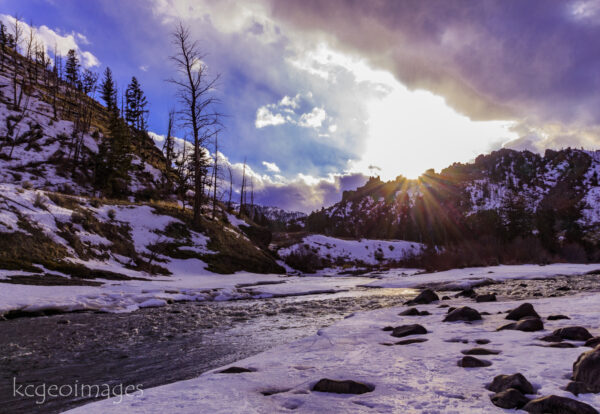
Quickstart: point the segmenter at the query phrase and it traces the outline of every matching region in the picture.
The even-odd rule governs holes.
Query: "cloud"
[[[306,113],[302,114],[297,124],[303,127],[314,128],[320,128],[325,120],[327,119],[327,114],[323,108],[319,108],[315,107],[310,113]]]
[[[140,65],[139,68],[141,71],[146,72],[149,70],[149,66],[147,65]]]
[[[263,128],[269,126],[274,126],[286,123],[286,121],[281,114],[274,114],[267,106],[263,106],[257,110],[255,124],[256,128]]]
[[[323,42],[340,52],[361,57],[371,66],[390,72],[411,90],[425,89],[443,97],[447,104],[473,120],[509,120],[542,126],[548,123],[560,123],[574,131],[600,124],[600,96],[596,92],[600,86],[600,56],[597,40],[600,36],[600,4],[597,0],[574,1],[534,0],[523,2],[477,2],[467,7],[459,0],[433,1],[400,1],[358,2],[348,0],[285,2],[269,0],[271,16],[284,27],[294,30],[297,37],[311,39],[314,43]],[[330,76],[319,61],[318,65],[308,65],[308,70]]]
[[[53,55],[55,49],[60,56],[66,56],[69,50],[72,49],[76,51],[83,67],[88,68],[99,66],[101,62],[91,52],[82,50],[79,45],[90,45],[86,36],[80,33],[74,32],[62,34],[44,25],[38,26],[31,26],[24,22],[20,22],[23,29],[23,33],[21,47],[25,47],[25,40],[32,29],[38,42],[40,42],[44,48],[45,52],[49,55]],[[15,17],[4,14],[0,14],[0,19],[8,28],[11,33],[15,21]]]
[[[280,168],[274,163],[264,161],[263,160],[262,165],[266,167],[268,171],[278,173],[280,172]]]

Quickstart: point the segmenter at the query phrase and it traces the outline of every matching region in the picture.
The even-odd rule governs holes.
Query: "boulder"
[[[509,388],[509,389],[502,391],[491,396],[490,398],[493,404],[501,408],[507,409],[520,408],[529,402],[529,399],[523,395],[520,391],[513,388]]]
[[[585,403],[572,399],[554,395],[550,395],[529,401],[522,409],[530,413],[535,414],[598,414],[597,410]]]
[[[492,365],[491,361],[483,360],[479,359],[472,356],[466,356],[464,357],[458,361],[458,366],[460,367],[467,368],[471,368],[486,367]]]
[[[471,288],[466,288],[468,289],[465,289],[456,294],[455,293],[455,298],[463,297],[467,297],[471,298],[476,296],[477,295],[475,291]]]
[[[588,389],[595,393],[600,392],[600,346],[597,347],[580,355],[573,366],[573,381],[580,382],[586,385]]]
[[[586,341],[584,345],[584,346],[594,348],[599,345],[600,345],[600,336],[592,338],[591,338]]]
[[[546,318],[551,321],[558,320],[565,320],[570,319],[569,317],[565,315],[558,314],[556,315],[551,315]]]
[[[433,290],[429,289],[424,289],[418,296],[413,299],[406,302],[405,304],[411,306],[412,306],[420,304],[428,304],[439,300],[438,296]]]
[[[313,391],[333,393],[342,394],[362,394],[370,392],[374,390],[373,386],[365,384],[351,380],[344,380],[340,381],[328,379],[325,378],[320,380],[316,383],[312,389]]]
[[[415,343],[420,343],[428,341],[428,339],[424,338],[410,338],[412,339],[408,339],[395,342],[394,345],[407,345]]]
[[[447,314],[443,321],[445,322],[466,321],[470,321],[481,320],[482,318],[479,312],[473,308],[467,307],[463,307],[456,309]]]
[[[476,344],[481,345],[489,344],[491,341],[488,339],[476,339],[475,342]]]
[[[467,350],[462,350],[461,353],[465,355],[497,355],[501,353],[501,351],[493,350],[488,349],[479,347],[477,347]]]
[[[532,332],[542,330],[544,329],[543,323],[541,319],[533,317],[525,317],[517,322],[508,324],[498,328],[499,331],[508,329],[511,330],[518,330],[528,332]]]
[[[487,294],[478,295],[475,297],[475,301],[479,303],[482,302],[494,302],[497,300],[496,295],[495,293],[491,293]]]
[[[593,389],[592,391],[585,383],[577,381],[571,381],[566,387],[565,389],[575,395],[591,393],[593,393]]]
[[[414,308],[410,308],[400,313],[399,312],[399,316],[419,316],[420,314],[419,310],[418,309],[413,307]]]
[[[421,325],[417,324],[413,324],[409,325],[404,325],[393,328],[392,335],[394,337],[402,337],[412,335],[420,335],[428,333],[426,329]]]
[[[562,338],[562,339],[569,340],[586,341],[593,337],[586,328],[578,326],[571,326],[569,327],[561,328],[554,331],[553,334]]]
[[[499,375],[494,378],[492,382],[486,388],[491,391],[495,392],[499,392],[507,390],[511,388],[518,390],[524,394],[531,394],[536,393],[532,385],[523,375],[519,373],[508,375]]]
[[[563,338],[557,335],[551,334],[549,335],[548,335],[538,338],[539,340],[547,342],[552,342],[554,343],[563,341]]]
[[[246,368],[233,366],[226,369],[219,371],[219,373],[228,374],[233,374],[244,373],[253,372],[254,370]]]
[[[567,342],[556,342],[546,345],[546,347],[555,348],[576,348],[577,346],[571,343]]]
[[[528,303],[524,303],[516,308],[511,310],[506,317],[506,319],[511,320],[517,321],[525,317],[531,317],[540,318],[539,314],[535,310],[532,304]]]

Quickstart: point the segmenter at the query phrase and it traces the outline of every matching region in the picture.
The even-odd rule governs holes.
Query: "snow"
[[[300,249],[307,247],[318,254],[322,257],[326,257],[332,260],[341,259],[348,261],[359,261],[368,264],[374,265],[381,262],[398,261],[420,253],[424,247],[421,243],[398,240],[372,240],[368,239],[356,240],[349,240],[341,239],[320,235],[311,235],[304,238],[302,242],[289,247],[280,249],[277,253],[282,257],[286,257]]]
[[[542,316],[560,313],[570,315],[571,321],[545,321],[546,331],[531,333],[507,330],[495,331],[506,322],[503,312],[518,306],[521,302],[474,303],[463,299],[448,301],[451,306],[469,305],[490,313],[481,323],[441,323],[446,311],[435,304],[418,306],[422,310],[428,310],[432,315],[419,317],[398,316],[399,307],[355,314],[332,326],[319,330],[316,335],[283,345],[233,364],[240,367],[251,368],[253,372],[238,374],[220,374],[221,368],[205,373],[197,378],[145,390],[142,394],[125,398],[118,405],[116,399],[103,400],[74,409],[68,413],[156,413],[167,412],[190,413],[258,413],[285,412],[291,409],[298,413],[331,412],[476,413],[501,411],[488,399],[492,393],[484,388],[496,375],[520,372],[537,388],[537,396],[554,394],[577,399],[600,408],[600,394],[583,394],[576,397],[563,390],[574,361],[588,348],[570,348],[564,349],[535,346],[545,344],[536,339],[559,327],[574,325],[586,326],[595,335],[600,334],[600,328],[597,316],[600,311],[600,293],[529,301]],[[360,395],[343,395],[315,392],[310,389],[321,378],[360,381],[375,386],[374,391]],[[396,341],[382,327],[418,323],[428,328],[427,342],[406,345],[386,346],[381,344]],[[461,351],[477,346],[474,341],[482,338],[492,340],[484,347],[501,351],[499,355],[481,356],[492,363],[491,367],[472,369],[459,368],[456,363],[462,356]],[[456,339],[469,341],[468,345],[452,341]],[[260,392],[278,392],[267,397]]]
[[[447,289],[463,289],[477,285],[488,280],[500,281],[511,279],[529,279],[553,277],[557,275],[577,275],[600,269],[600,264],[579,264],[560,263],[543,266],[531,264],[519,265],[506,265],[471,268],[455,269],[433,273],[419,274],[401,274],[407,272],[392,269],[388,272],[382,273],[383,278],[365,285],[369,287],[407,288],[425,285],[429,285]]]

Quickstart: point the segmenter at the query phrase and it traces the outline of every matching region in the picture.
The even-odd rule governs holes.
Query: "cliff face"
[[[364,187],[344,193],[342,201],[328,208],[311,214],[307,220],[308,230],[338,236],[377,238],[393,238],[438,244],[446,244],[489,235],[505,241],[531,237],[541,240],[548,249],[557,249],[566,243],[577,243],[593,249],[598,243],[600,218],[600,188],[597,183],[600,172],[600,152],[566,149],[559,151],[548,150],[543,156],[526,151],[522,152],[504,149],[477,158],[474,163],[453,165],[437,173],[430,170],[417,180],[410,180],[400,177],[388,183],[372,177]]]

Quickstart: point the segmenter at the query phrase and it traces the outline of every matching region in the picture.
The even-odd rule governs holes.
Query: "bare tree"
[[[241,216],[243,211],[244,201],[244,194],[246,183],[246,158],[244,159],[242,180],[240,193],[239,214]]]
[[[21,94],[17,100],[18,80],[18,75],[19,71],[18,66],[18,60],[16,56],[19,52],[19,47],[23,33],[23,24],[21,20],[20,16],[16,15],[12,24],[12,35],[14,40],[15,48],[15,57],[12,58],[14,63],[13,68],[13,104],[16,110],[19,110],[23,89],[21,84]]]
[[[177,67],[178,77],[167,80],[178,88],[178,97],[182,108],[179,113],[182,124],[191,131],[194,147],[194,223],[199,225],[203,200],[203,171],[201,167],[202,149],[208,139],[216,133],[220,124],[220,114],[213,107],[218,101],[213,92],[219,78],[219,74],[209,79],[206,66],[203,62],[204,55],[200,51],[198,43],[192,39],[189,29],[179,22],[172,34],[172,40],[177,52],[171,58]]]
[[[228,210],[231,210],[232,203],[233,185],[233,176],[231,166],[230,164],[227,164],[227,168],[229,177],[229,184],[230,182],[229,191],[229,195],[228,202],[227,206]]]
[[[215,148],[213,168],[213,186],[212,209],[212,217],[214,221],[216,214],[217,189],[218,167],[218,132],[215,136]]]

